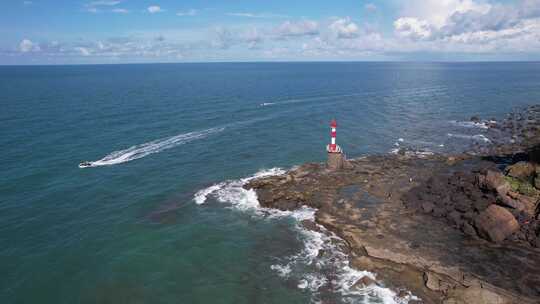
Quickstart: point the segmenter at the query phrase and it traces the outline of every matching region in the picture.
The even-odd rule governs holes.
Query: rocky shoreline
[[[305,205],[317,209],[316,222],[345,240],[349,248],[351,266],[377,273],[377,279],[395,290],[409,290],[420,299],[408,302],[435,303],[540,303],[540,106],[533,106],[511,114],[501,122],[485,121],[491,146],[479,145],[467,152],[457,155],[418,154],[403,150],[393,155],[376,155],[350,160],[344,170],[330,171],[325,164],[308,163],[291,170],[285,174],[252,180],[244,187],[256,190],[260,204],[265,207],[291,211]],[[359,286],[379,283],[366,280],[358,281]],[[316,225],[306,222],[306,229],[316,229]],[[473,123],[482,123],[478,117],[472,117]]]

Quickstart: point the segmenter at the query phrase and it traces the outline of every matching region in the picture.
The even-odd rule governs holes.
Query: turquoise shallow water
[[[338,120],[338,142],[350,156],[389,152],[398,145],[436,152],[457,151],[481,139],[482,129],[461,123],[473,114],[500,119],[513,108],[540,102],[540,63],[219,63],[196,64],[0,67],[0,166],[0,273],[0,303],[305,303],[317,298],[317,288],[304,287],[302,274],[281,275],[274,265],[284,265],[290,258],[303,252],[313,237],[299,232],[292,217],[260,215],[246,207],[250,201],[230,187],[220,195],[239,202],[220,202],[217,192],[200,206],[193,199],[197,191],[227,180],[237,180],[274,167],[288,168],[301,162],[325,160],[324,148],[329,138],[328,121],[334,117]],[[357,300],[335,292],[324,295],[337,302]],[[78,169],[80,160],[98,161],[95,168]]]

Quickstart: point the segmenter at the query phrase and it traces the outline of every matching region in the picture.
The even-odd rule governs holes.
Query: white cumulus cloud
[[[415,17],[421,20],[424,20],[428,22],[433,26],[439,28],[445,25],[447,19],[455,13],[462,13],[472,11],[483,13],[487,12],[491,7],[491,5],[482,1],[464,0],[410,0],[406,2],[406,5],[401,15],[404,17]]]
[[[147,11],[152,14],[156,13],[163,12],[163,8],[162,10],[161,7],[156,5],[152,5],[147,8]]]
[[[336,37],[339,38],[347,39],[354,38],[358,36],[360,31],[358,25],[355,23],[351,21],[349,17],[344,18],[340,19],[334,21],[334,22],[329,25],[329,29],[333,32]]]
[[[24,39],[20,42],[19,47],[19,51],[23,53],[33,52],[37,52],[41,50],[40,49],[39,45],[35,43],[28,39]]]
[[[430,37],[432,33],[431,30],[431,25],[425,20],[420,20],[417,18],[410,17],[401,18],[397,19],[394,23],[394,27],[397,34],[403,37],[407,37],[415,39],[426,39]]]
[[[508,52],[516,50],[538,51],[540,32],[540,0],[519,0],[515,5],[505,4],[490,4],[481,0],[447,0],[443,1],[427,0],[420,1],[412,0],[405,12],[410,15],[401,17],[394,22],[394,28],[398,37],[405,37],[415,44],[414,49],[424,48],[430,50],[461,52]],[[430,43],[422,45],[421,41]]]

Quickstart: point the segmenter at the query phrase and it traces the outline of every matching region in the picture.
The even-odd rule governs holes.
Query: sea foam
[[[262,170],[251,176],[245,178],[218,183],[198,191],[194,196],[194,202],[200,205],[207,203],[211,199],[220,203],[227,203],[231,208],[250,213],[257,217],[272,218],[291,217],[295,219],[294,228],[298,233],[304,247],[294,255],[278,258],[278,262],[269,266],[276,274],[286,280],[291,280],[296,283],[297,288],[310,291],[313,296],[313,302],[319,302],[322,293],[330,293],[341,298],[347,303],[383,303],[387,304],[400,303],[407,303],[412,299],[418,299],[409,293],[403,298],[398,297],[395,291],[378,284],[362,287],[353,286],[357,281],[366,275],[375,281],[376,277],[374,273],[353,269],[349,264],[349,257],[343,249],[346,245],[343,240],[322,226],[314,223],[317,227],[317,231],[307,229],[301,223],[306,220],[314,222],[316,209],[305,206],[293,211],[284,211],[260,207],[256,191],[244,189],[244,185],[255,178],[285,174],[285,170],[277,168]]]
[[[493,121],[482,121],[478,122],[470,121],[459,121],[452,120],[450,123],[457,126],[467,128],[472,128],[489,129],[488,123],[496,123]]]
[[[489,143],[492,141],[484,135],[482,134],[468,135],[464,134],[460,134],[448,133],[447,136],[450,137],[463,139],[467,139],[484,142],[485,143]]]

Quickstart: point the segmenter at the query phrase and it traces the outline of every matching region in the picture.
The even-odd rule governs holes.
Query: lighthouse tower
[[[326,149],[328,153],[327,168],[334,171],[339,170],[344,168],[346,164],[345,156],[340,146],[336,144],[337,123],[335,119],[333,119],[330,124],[331,130],[331,141],[329,145],[327,145]]]
[[[327,149],[328,153],[342,153],[341,149],[336,143],[337,123],[335,119],[334,118],[331,122],[330,126],[331,128],[331,142],[328,146],[327,144]]]

